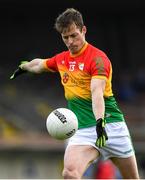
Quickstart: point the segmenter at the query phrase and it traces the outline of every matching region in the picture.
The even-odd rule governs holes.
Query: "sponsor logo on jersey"
[[[68,79],[69,79],[69,75],[65,72],[63,75],[62,81],[64,82],[62,83],[67,83]]]

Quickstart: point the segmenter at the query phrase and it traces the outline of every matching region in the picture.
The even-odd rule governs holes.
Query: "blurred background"
[[[50,57],[66,49],[59,34],[54,29],[54,22],[58,15],[67,8],[72,7],[80,10],[84,18],[84,22],[88,29],[86,37],[87,41],[106,52],[112,63],[113,67],[113,88],[115,96],[126,118],[134,144],[141,178],[145,178],[145,4],[144,0],[111,0],[107,1],[103,0],[99,1],[68,0],[55,0],[51,1],[47,0],[0,0],[0,178],[24,178],[28,179],[33,178],[61,178],[61,172],[63,165],[63,158],[65,142],[52,139],[48,134],[46,130],[46,119],[49,113],[54,109],[58,107],[66,107],[66,102],[63,95],[63,89],[58,74],[45,73],[40,75],[26,74],[12,81],[8,80],[21,61],[28,60],[38,57],[45,58]],[[91,170],[89,176],[92,177]]]

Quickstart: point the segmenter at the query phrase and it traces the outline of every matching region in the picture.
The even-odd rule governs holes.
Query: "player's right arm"
[[[49,72],[47,71],[53,72],[57,72],[58,70],[56,60],[57,62],[57,56],[57,55],[50,58],[44,59],[40,58],[36,58],[28,62],[29,61],[22,61],[18,67],[14,72],[10,78],[11,80],[16,78],[18,76],[24,73],[29,72],[37,74],[44,72]]]
[[[22,64],[19,66],[22,70],[27,71],[29,72],[38,74],[49,70],[47,69],[46,68],[44,64],[44,61],[46,60],[38,58],[36,59],[34,59],[29,62],[23,63],[25,64]]]
[[[54,59],[55,58],[51,58],[51,60],[47,59],[43,59],[37,58],[30,61],[31,62],[26,61],[22,61],[21,63],[11,76],[10,79],[12,80],[21,75],[22,74],[26,73],[27,72],[35,73],[37,74],[48,71],[52,71],[53,73]],[[47,62],[48,60],[49,62],[49,63]],[[50,69],[49,67],[50,65]]]

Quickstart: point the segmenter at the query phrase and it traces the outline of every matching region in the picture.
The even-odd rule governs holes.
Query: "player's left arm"
[[[96,145],[99,147],[105,146],[106,142],[106,141],[108,138],[107,134],[105,130],[105,121],[104,117],[105,111],[105,107],[104,96],[103,96],[105,88],[106,82],[106,81],[107,80],[103,79],[92,78],[91,82],[91,86],[92,102],[92,106],[93,112],[97,122],[96,123],[96,128],[97,136]]]
[[[92,78],[91,82],[91,86],[92,102],[92,106],[94,114],[96,119],[103,118],[104,118],[105,107],[104,102],[104,98],[103,96],[105,88],[106,81],[104,79],[102,80],[103,79]]]

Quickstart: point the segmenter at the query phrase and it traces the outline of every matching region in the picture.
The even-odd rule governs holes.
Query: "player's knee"
[[[64,168],[63,172],[62,173],[63,178],[66,179],[80,179],[81,178],[79,172],[78,173],[77,169],[71,168]]]

